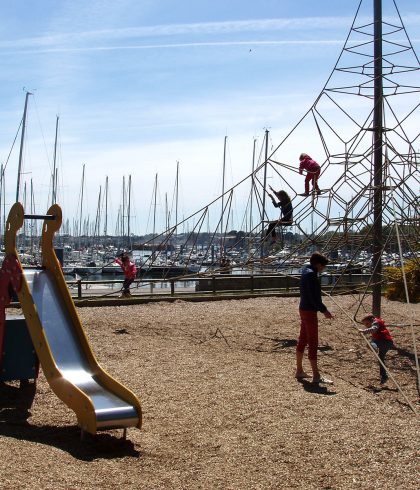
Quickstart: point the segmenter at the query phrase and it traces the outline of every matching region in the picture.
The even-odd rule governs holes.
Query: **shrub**
[[[385,295],[390,300],[405,301],[407,300],[405,292],[403,273],[402,268],[394,267],[388,267],[384,270],[387,277],[387,285]],[[416,303],[420,301],[420,262],[417,260],[410,260],[406,262],[404,267],[407,283],[409,297],[410,303]]]

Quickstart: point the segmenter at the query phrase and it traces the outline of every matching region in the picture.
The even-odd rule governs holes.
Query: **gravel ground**
[[[121,431],[106,431],[81,441],[74,414],[54,396],[41,372],[35,396],[28,387],[23,395],[13,383],[0,388],[0,424],[2,469],[0,483],[1,489],[114,489],[119,486],[129,489],[378,489],[418,489],[418,420],[392,382],[381,388],[376,362],[363,339],[347,316],[357,310],[359,297],[347,296],[325,301],[335,315],[334,321],[320,319],[320,365],[323,373],[334,379],[335,385],[321,389],[309,383],[298,383],[294,378],[295,341],[299,327],[297,308],[298,298],[266,298],[196,303],[178,302],[102,308],[80,308],[79,312],[93,349],[101,366],[141,397],[144,416],[143,430],[129,429],[127,442],[120,439]],[[388,353],[387,363],[410,403],[419,411],[411,327],[397,327],[392,330],[398,350]],[[383,301],[383,316],[388,323],[407,323],[413,313],[418,324],[420,305],[413,305],[411,312],[405,304]]]

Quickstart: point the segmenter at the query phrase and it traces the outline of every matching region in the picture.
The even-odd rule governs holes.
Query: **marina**
[[[420,409],[420,364],[418,355],[420,296],[419,58],[416,49],[420,43],[418,5],[414,0],[296,1],[226,2],[219,0],[195,2],[121,2],[48,2],[40,0],[36,7],[16,2],[2,8],[4,20],[0,40],[3,66],[0,183],[0,427],[3,461],[0,488],[217,490],[401,488],[416,490],[417,417]]]

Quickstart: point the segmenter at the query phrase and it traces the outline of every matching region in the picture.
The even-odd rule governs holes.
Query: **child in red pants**
[[[313,383],[333,384],[333,382],[320,374],[317,361],[318,337],[318,324],[317,311],[322,312],[326,318],[331,319],[333,316],[322,302],[321,295],[321,287],[318,277],[318,273],[323,271],[328,263],[328,259],[318,252],[314,252],[310,259],[310,265],[304,268],[301,275],[300,286],[300,299],[299,312],[301,320],[301,326],[300,333],[296,350],[296,373],[295,375],[298,380],[309,377],[303,369],[303,359],[305,347],[308,346],[308,358],[310,362],[312,370]]]

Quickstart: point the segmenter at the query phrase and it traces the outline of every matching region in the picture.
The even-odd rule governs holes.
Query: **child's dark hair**
[[[322,264],[320,265],[326,266],[329,262],[328,258],[323,255],[319,252],[314,252],[311,257],[310,260],[310,264],[313,266],[317,264]]]
[[[361,320],[362,322],[367,321],[371,321],[373,322],[375,318],[376,317],[372,314],[367,314],[369,315],[365,315]]]
[[[284,203],[288,203],[292,201],[291,200],[289,196],[286,191],[282,190],[279,191],[275,193],[278,198],[280,202]]]

